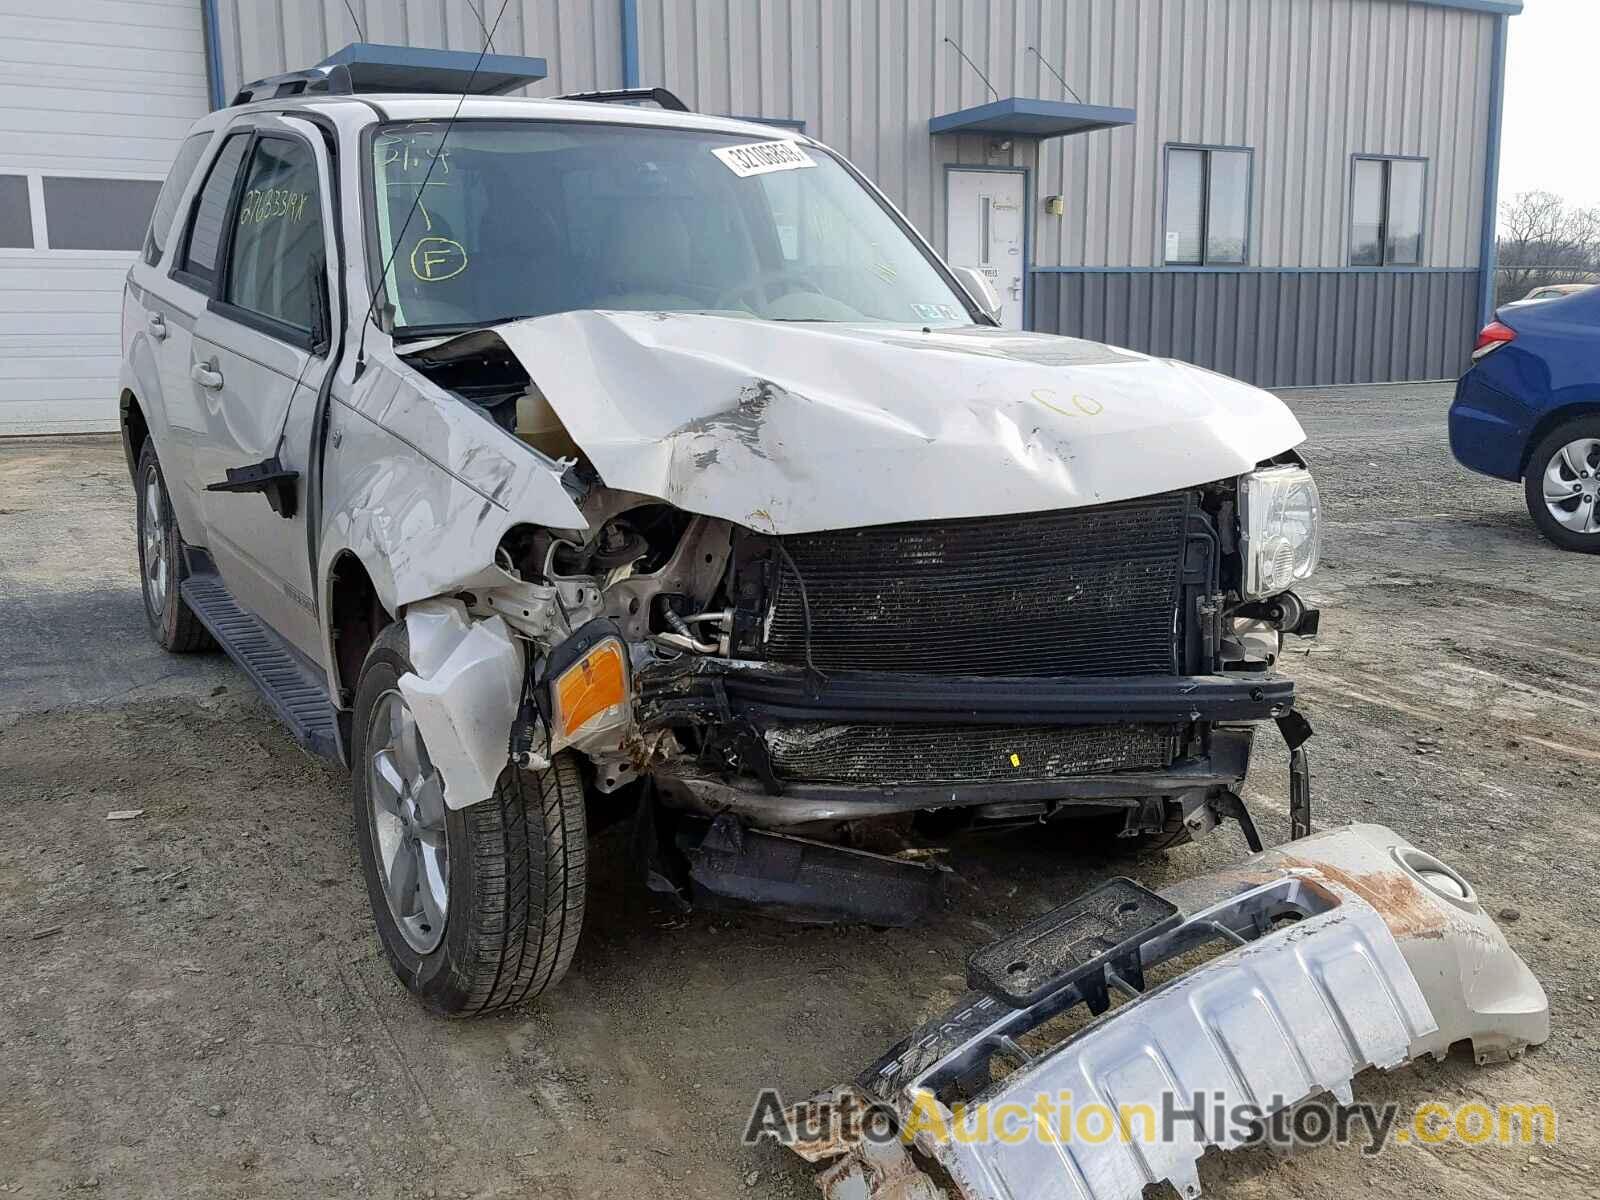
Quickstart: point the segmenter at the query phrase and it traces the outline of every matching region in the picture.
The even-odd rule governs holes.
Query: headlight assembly
[[[1255,471],[1239,477],[1238,490],[1243,568],[1242,594],[1248,598],[1262,598],[1282,592],[1314,573],[1320,557],[1320,501],[1317,487],[1309,471],[1297,466],[1278,466]]]

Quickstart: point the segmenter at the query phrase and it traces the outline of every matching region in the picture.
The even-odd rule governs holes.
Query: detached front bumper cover
[[[1171,1139],[1113,1137],[1097,1143],[1032,1136],[1005,1145],[992,1136],[929,1136],[928,1113],[953,1132],[979,1112],[1069,1093],[1075,1108],[1103,1104],[1113,1114],[1130,1105],[1190,1107],[1196,1092],[1227,1107],[1249,1105],[1265,1116],[1323,1091],[1350,1103],[1353,1077],[1370,1066],[1389,1069],[1427,1054],[1442,1059],[1453,1044],[1469,1040],[1479,1064],[1512,1058],[1549,1037],[1548,1005],[1543,990],[1458,874],[1383,826],[1357,825],[1288,845],[1230,869],[1149,894],[1128,881],[1114,881],[973,956],[970,982],[985,984],[903,1041],[853,1083],[815,1098],[791,1114],[791,1127],[805,1132],[790,1147],[810,1161],[832,1163],[817,1180],[831,1200],[1031,1200],[1035,1197],[1138,1200],[1148,1184],[1169,1180],[1185,1198],[1201,1194],[1196,1163],[1209,1144],[1234,1149],[1233,1134],[1179,1126]],[[1036,1054],[1023,1050],[1018,1040],[1081,1002],[1102,1015],[1075,1035]],[[1232,948],[1161,985],[1144,990],[1145,975],[1167,961],[1218,941]],[[914,1140],[872,1140],[847,1116],[887,1105]],[[1107,1013],[1111,991],[1130,998]]]

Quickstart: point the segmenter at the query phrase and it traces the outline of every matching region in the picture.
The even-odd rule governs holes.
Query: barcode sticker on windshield
[[[812,167],[817,165],[798,144],[791,141],[773,141],[712,149],[712,153],[739,177],[748,177],[773,172]]]

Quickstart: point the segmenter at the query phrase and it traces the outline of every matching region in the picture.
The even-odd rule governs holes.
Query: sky
[[[1499,183],[1499,198],[1505,201],[1521,191],[1550,190],[1581,207],[1600,206],[1600,158],[1593,141],[1595,94],[1596,47],[1600,47],[1600,0],[1525,0],[1524,11],[1508,20],[1506,88]]]

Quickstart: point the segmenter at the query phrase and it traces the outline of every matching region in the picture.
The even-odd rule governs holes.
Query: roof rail
[[[333,94],[410,92],[447,94],[498,95],[546,78],[546,60],[535,57],[454,51],[372,43],[350,43],[310,68],[272,76],[245,85],[233,98],[233,106],[266,99],[310,93]]]
[[[689,107],[671,91],[660,87],[573,93],[553,98],[559,100],[625,104],[649,101],[666,110],[681,112],[690,112]]]
[[[340,72],[341,78],[336,79],[330,69],[313,68],[305,70],[285,73],[260,79],[244,85],[233,97],[230,106],[238,106],[262,100],[307,93],[347,94],[353,91],[347,72]]]

